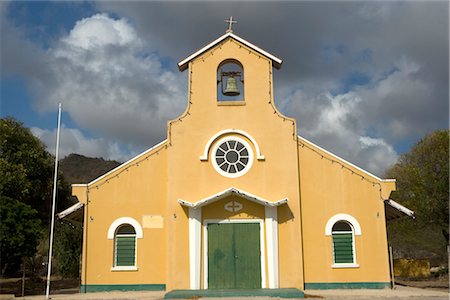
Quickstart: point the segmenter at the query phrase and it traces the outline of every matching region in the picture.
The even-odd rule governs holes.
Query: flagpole
[[[58,166],[59,144],[60,134],[61,112],[61,103],[59,103],[58,116],[57,139],[56,144],[55,161],[54,174],[53,193],[52,206],[51,221],[50,234],[49,243],[48,266],[47,278],[46,293],[46,299],[49,299],[50,285],[50,281],[52,261],[53,243],[54,227],[55,211],[55,207],[57,187]]]

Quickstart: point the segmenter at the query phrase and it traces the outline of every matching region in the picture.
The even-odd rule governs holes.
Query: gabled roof
[[[179,70],[184,71],[187,67],[189,62],[206,51],[210,49],[218,44],[224,40],[228,38],[232,38],[236,40],[255,51],[259,53],[272,60],[273,66],[277,69],[281,68],[282,60],[267,52],[249,42],[242,38],[236,35],[231,32],[228,32],[223,35],[217,39],[196,52],[186,58],[178,63]]]
[[[186,206],[192,208],[196,208],[204,206],[208,204],[222,199],[234,194],[239,196],[247,200],[269,207],[275,207],[287,203],[288,199],[286,198],[273,202],[260,197],[254,195],[245,191],[236,188],[232,187],[218,193],[205,198],[197,202],[193,203],[180,199],[177,200],[181,205]]]

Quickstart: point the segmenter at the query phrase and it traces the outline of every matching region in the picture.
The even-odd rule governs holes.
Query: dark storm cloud
[[[62,41],[57,42],[49,53],[32,54],[34,46],[13,32],[7,38],[11,45],[3,55],[10,64],[6,68],[40,80],[31,80],[40,94],[38,103],[50,105],[59,97],[74,98],[70,112],[77,123],[106,137],[141,147],[158,142],[165,134],[166,120],[181,112],[185,106],[186,77],[177,71],[176,63],[223,34],[227,25],[223,20],[232,15],[239,22],[233,27],[236,34],[284,60],[281,70],[274,72],[274,84],[277,104],[281,111],[298,119],[299,131],[302,135],[373,172],[380,174],[396,160],[397,154],[394,149],[407,140],[418,140],[423,134],[448,125],[448,2],[236,2],[195,2],[187,1],[171,2],[97,2],[98,10],[110,13],[102,30],[125,31],[132,42],[131,48],[114,39],[98,49],[80,52],[75,49],[87,41],[91,31],[77,29],[80,36],[72,34],[63,38],[70,40],[69,46]],[[101,66],[103,71],[87,70],[84,62]],[[108,61],[127,69],[124,73],[109,66]],[[102,40],[102,32],[90,29],[96,39]],[[122,126],[116,121],[128,118],[135,120]],[[128,24],[119,30],[115,26],[122,22]]]

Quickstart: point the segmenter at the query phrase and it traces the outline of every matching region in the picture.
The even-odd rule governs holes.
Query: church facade
[[[413,213],[388,198],[395,187],[395,180],[379,178],[297,135],[297,122],[279,112],[274,103],[273,70],[281,68],[281,60],[234,34],[230,31],[179,63],[179,69],[188,73],[188,101],[186,111],[178,118],[168,122],[167,139],[109,172],[87,184],[74,184],[71,191],[80,202],[62,213],[60,217],[82,214],[84,227],[81,281],[81,292],[116,290],[168,290],[267,289],[387,288],[391,281],[386,226],[387,218]]]

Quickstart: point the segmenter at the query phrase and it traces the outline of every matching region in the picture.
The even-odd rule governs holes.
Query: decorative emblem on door
[[[242,204],[234,200],[229,202],[224,205],[224,209],[231,212],[235,212],[240,211],[243,207],[243,205]]]

